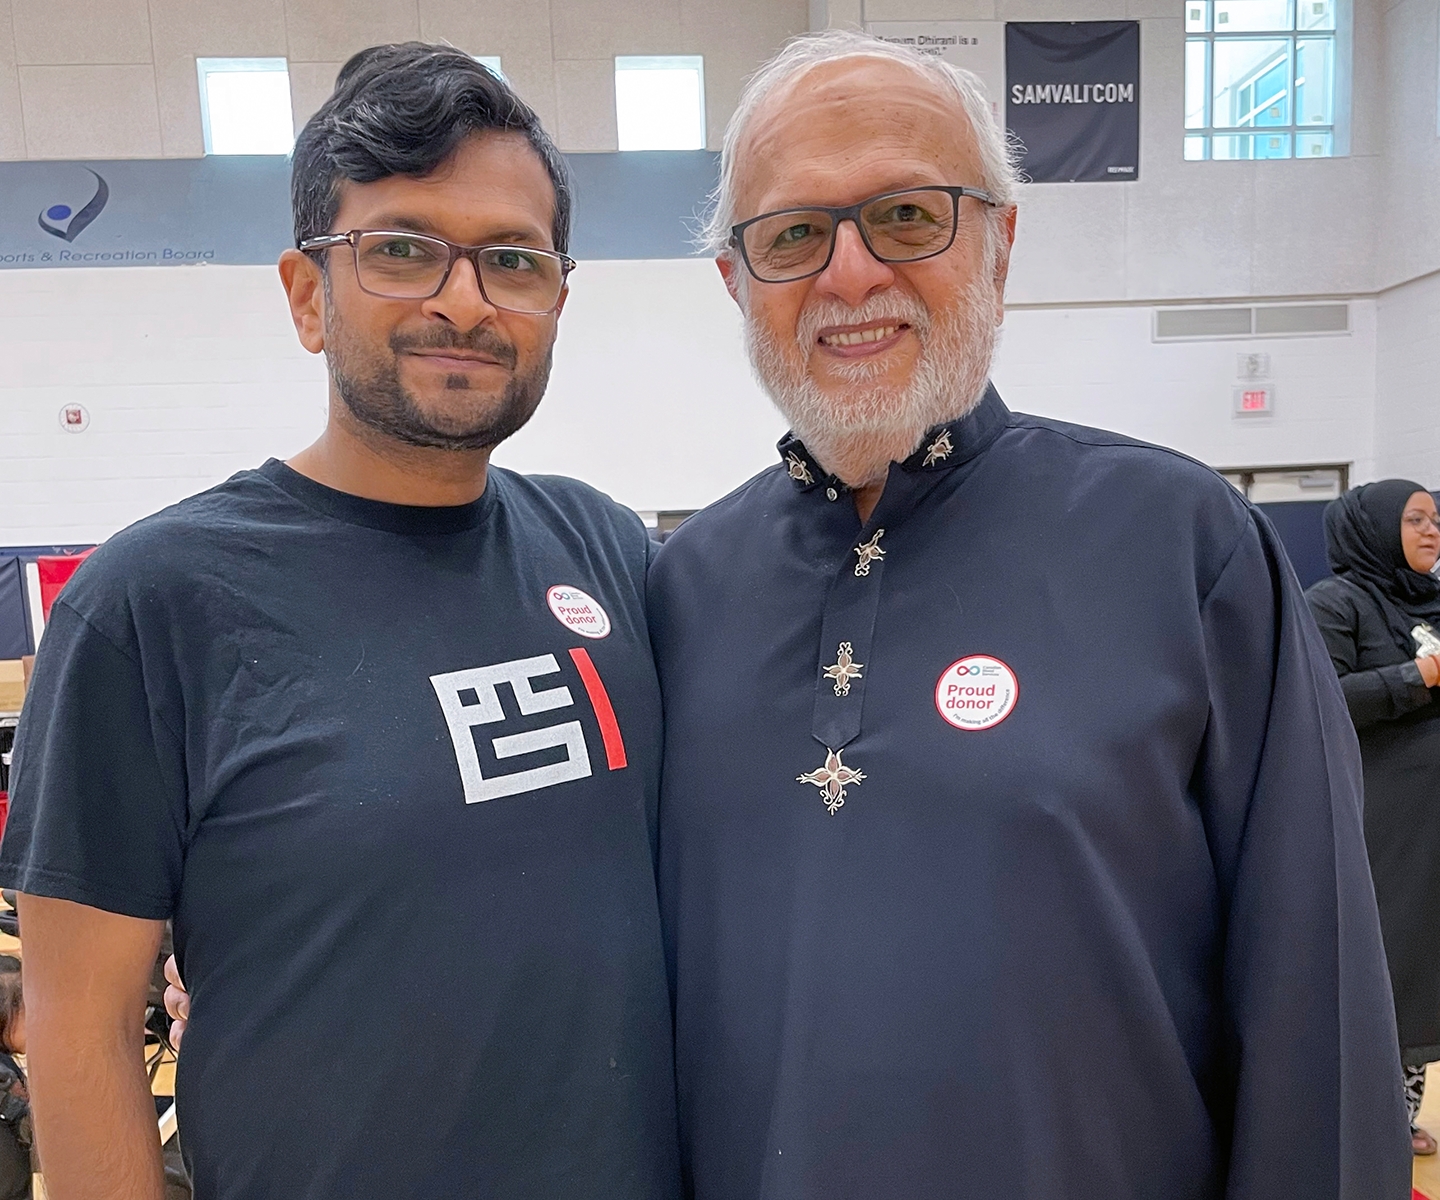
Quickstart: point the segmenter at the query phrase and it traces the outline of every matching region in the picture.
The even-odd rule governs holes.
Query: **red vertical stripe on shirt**
[[[608,694],[598,673],[587,651],[582,648],[571,648],[569,653],[578,670],[597,717],[606,753],[608,768],[613,771],[627,767],[627,757],[620,729]]]

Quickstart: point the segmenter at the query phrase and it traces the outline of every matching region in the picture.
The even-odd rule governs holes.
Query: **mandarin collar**
[[[911,473],[936,473],[950,470],[972,459],[987,447],[1007,424],[1010,413],[991,382],[980,401],[970,412],[954,421],[933,427],[926,432],[919,448],[897,466]],[[838,493],[852,490],[836,476],[825,471],[799,438],[791,431],[776,444],[783,467],[798,490],[804,492],[819,488]]]

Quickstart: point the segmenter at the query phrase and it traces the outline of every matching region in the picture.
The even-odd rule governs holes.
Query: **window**
[[[501,64],[501,57],[497,55],[475,55],[475,60],[488,69],[494,74],[501,79],[505,79]]]
[[[620,150],[702,150],[705,145],[703,58],[696,56],[617,56],[615,62],[616,115]]]
[[[206,154],[277,155],[289,154],[295,137],[287,63],[284,58],[197,58],[197,65],[205,150]]]
[[[1254,159],[1329,157],[1336,153],[1337,8],[1344,0],[1185,0],[1185,120],[1184,157],[1189,160]]]

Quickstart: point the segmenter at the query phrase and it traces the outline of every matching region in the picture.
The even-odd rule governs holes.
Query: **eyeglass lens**
[[[1404,523],[1417,530],[1423,530],[1430,526],[1440,530],[1440,517],[1433,517],[1428,514],[1420,512],[1411,512],[1404,515],[1402,519]]]
[[[446,242],[422,236],[377,232],[361,234],[356,242],[355,253],[360,286],[371,293],[392,298],[422,299],[436,294],[441,287],[451,256]],[[481,287],[491,304],[517,312],[540,313],[551,311],[557,302],[565,279],[562,260],[557,256],[520,247],[496,246],[477,253]]]
[[[906,261],[930,256],[948,248],[955,235],[955,201],[948,192],[921,189],[878,198],[861,210],[860,221],[873,254],[886,261]],[[821,209],[767,215],[743,230],[744,249],[752,269],[763,279],[779,282],[819,270],[829,254],[836,224],[832,214]]]

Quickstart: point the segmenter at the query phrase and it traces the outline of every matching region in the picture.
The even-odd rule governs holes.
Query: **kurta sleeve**
[[[1276,535],[1262,515],[1256,513],[1202,603],[1201,615],[1210,693],[1210,718],[1196,778],[1220,888],[1225,934],[1221,980],[1226,1079],[1216,1090],[1218,1125],[1231,1124],[1227,1200],[1270,1200],[1281,1195],[1325,1197],[1329,1200],[1408,1200],[1410,1159],[1395,1020],[1362,828],[1362,785],[1358,744],[1332,667]]]
[[[1355,607],[1327,589],[1316,587],[1306,597],[1341,685],[1348,710],[1357,730],[1385,721],[1395,720],[1431,703],[1433,698],[1431,690],[1425,685],[1418,666],[1411,660],[1378,668],[1357,670],[1359,618]]]

